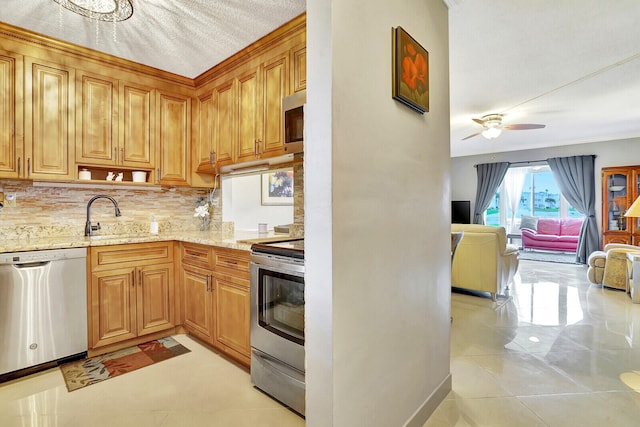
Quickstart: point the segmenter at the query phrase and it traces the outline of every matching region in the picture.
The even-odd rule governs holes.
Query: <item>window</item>
[[[515,166],[510,167],[490,206],[485,212],[485,225],[504,226],[509,231],[517,231],[519,226],[522,215],[552,218],[580,218],[584,216],[571,206],[561,194],[557,184],[548,165],[542,165],[519,167]]]

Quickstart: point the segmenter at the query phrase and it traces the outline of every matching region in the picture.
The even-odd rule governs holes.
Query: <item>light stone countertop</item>
[[[154,234],[146,233],[115,235],[96,235],[91,237],[79,236],[51,236],[32,238],[0,241],[0,253],[55,249],[59,249],[83,247],[113,245],[162,241],[178,241],[250,251],[251,243],[245,241],[251,239],[260,239],[276,237],[288,238],[288,234],[261,233],[245,231],[237,231],[233,233],[229,233],[198,231],[185,231],[181,232]]]

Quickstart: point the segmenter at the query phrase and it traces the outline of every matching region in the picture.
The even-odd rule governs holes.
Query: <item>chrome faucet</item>
[[[98,195],[93,197],[89,201],[87,205],[87,219],[85,227],[85,236],[90,236],[94,233],[92,232],[101,229],[99,222],[96,226],[91,225],[90,216],[90,211],[92,203],[97,199],[102,198],[108,199],[114,204],[115,210],[115,216],[117,217],[122,216],[116,200],[110,196],[106,195]]]

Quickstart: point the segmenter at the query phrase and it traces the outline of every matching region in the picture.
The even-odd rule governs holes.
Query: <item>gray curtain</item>
[[[576,261],[585,264],[588,257],[592,252],[600,249],[600,241],[595,214],[595,200],[594,155],[546,159],[562,194],[575,209],[586,217],[582,227],[578,242]]]
[[[502,181],[509,167],[509,162],[501,162],[497,163],[480,164],[476,165],[477,173],[477,190],[474,208],[474,213],[473,224],[484,224],[483,212],[489,207],[490,203]]]

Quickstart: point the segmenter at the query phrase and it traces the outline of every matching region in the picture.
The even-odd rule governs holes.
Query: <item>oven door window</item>
[[[283,273],[260,269],[258,287],[258,318],[260,326],[284,338],[304,346],[304,278]]]

